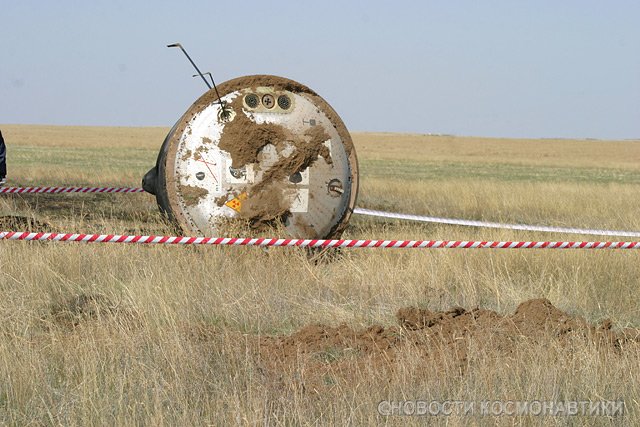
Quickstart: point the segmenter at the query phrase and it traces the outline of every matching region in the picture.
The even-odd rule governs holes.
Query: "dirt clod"
[[[582,318],[570,315],[556,308],[546,299],[535,299],[521,303],[513,314],[501,315],[493,311],[477,308],[469,310],[457,306],[442,312],[413,307],[400,308],[396,315],[398,326],[373,325],[362,329],[343,324],[336,327],[318,324],[306,326],[290,335],[249,337],[249,342],[262,369],[274,378],[288,378],[303,365],[308,387],[315,389],[324,388],[326,375],[345,380],[367,369],[392,371],[394,365],[409,357],[418,357],[417,363],[435,370],[445,366],[448,375],[465,375],[471,359],[481,354],[488,358],[509,357],[521,345],[545,349],[551,346],[561,351],[572,352],[577,342],[618,353],[640,343],[640,329],[614,331],[610,321],[605,320],[600,326],[591,325]]]
[[[254,193],[243,202],[240,212],[244,218],[248,218],[253,227],[255,228],[275,220],[282,220],[288,215],[290,206],[289,207],[288,189],[283,187],[280,182],[272,182],[267,185],[262,186],[260,191]]]
[[[180,188],[182,197],[186,206],[191,206],[195,205],[199,202],[201,198],[205,197],[209,192],[205,189],[199,187],[186,185],[182,185]]]
[[[231,106],[237,113],[233,121],[225,125],[219,144],[219,148],[227,152],[231,155],[232,163],[232,167],[239,168],[251,163],[256,163],[258,160],[258,154],[266,145],[271,144],[277,147],[281,147],[281,145],[287,138],[288,133],[284,127],[280,125],[270,124],[258,124],[253,121],[242,112],[242,107],[241,102],[231,102]]]

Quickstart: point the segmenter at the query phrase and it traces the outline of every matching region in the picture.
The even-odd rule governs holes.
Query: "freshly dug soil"
[[[472,357],[510,357],[521,344],[531,349],[540,349],[552,346],[572,352],[576,344],[593,344],[602,349],[620,353],[640,344],[640,329],[612,330],[610,321],[606,320],[599,325],[591,325],[582,318],[569,315],[553,306],[548,299],[535,299],[521,303],[513,314],[503,316],[493,311],[477,308],[468,310],[458,306],[446,311],[434,311],[413,307],[401,308],[396,315],[398,325],[389,327],[375,325],[362,329],[356,329],[344,324],[336,327],[317,324],[306,326],[291,335],[275,336],[249,336],[248,341],[254,352],[256,362],[269,378],[279,381],[289,382],[303,366],[306,386],[317,390],[327,386],[326,379],[330,377],[347,381],[359,372],[388,372],[408,357],[417,358],[416,362],[435,371],[442,368],[449,375],[465,375]]]

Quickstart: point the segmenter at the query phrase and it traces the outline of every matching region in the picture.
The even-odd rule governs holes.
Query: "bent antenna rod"
[[[212,85],[207,81],[203,73],[199,69],[195,63],[184,48],[180,43],[173,43],[166,46],[170,48],[176,47],[180,48],[197,72],[209,89],[214,89],[220,103],[222,104],[222,102],[215,83],[213,77],[210,72],[204,73],[210,75]]]

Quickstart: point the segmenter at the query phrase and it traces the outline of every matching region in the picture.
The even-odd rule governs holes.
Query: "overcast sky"
[[[206,88],[201,80],[192,78],[193,69],[179,50],[166,48],[166,43],[181,42],[204,71],[212,71],[217,82],[248,74],[273,74],[288,77],[312,87],[338,111],[350,130],[426,133],[504,137],[549,137],[640,138],[640,2],[636,1],[317,1],[88,1],[5,1],[0,10],[0,123],[131,126],[171,126]]]

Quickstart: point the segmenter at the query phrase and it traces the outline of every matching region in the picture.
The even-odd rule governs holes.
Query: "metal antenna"
[[[218,103],[220,104],[220,112],[222,120],[227,120],[230,116],[230,111],[226,108],[226,104],[221,98],[218,91],[212,76],[211,73],[207,73],[210,75],[214,90],[218,99]],[[180,43],[174,43],[166,46],[170,48],[179,47],[185,55],[196,70],[198,74],[202,79],[210,90],[212,87],[206,79],[195,63],[188,54],[184,48]]]
[[[185,55],[196,70],[198,74],[202,79],[210,90],[212,87],[205,78],[197,66],[180,43],[173,43],[166,46],[170,48],[175,47],[179,47]]]
[[[210,78],[213,85],[215,86],[215,84],[211,73],[210,72],[206,72],[202,74],[205,75],[209,75]],[[199,75],[200,74],[196,74],[191,77],[198,77]]]

